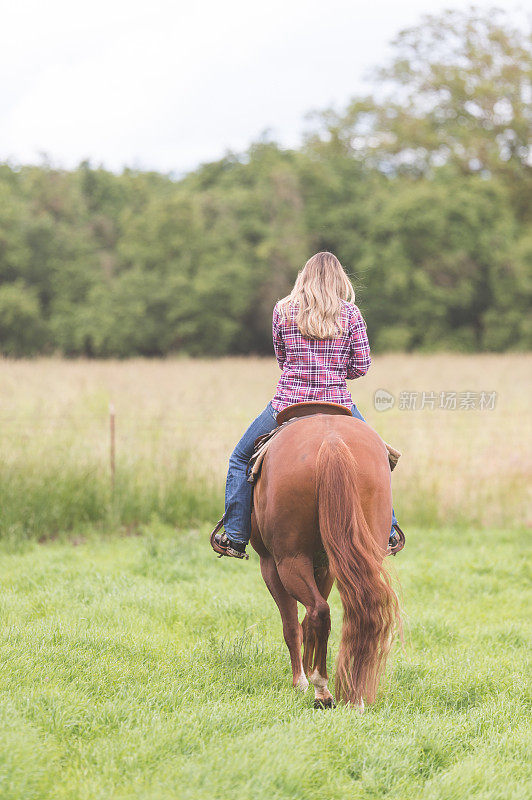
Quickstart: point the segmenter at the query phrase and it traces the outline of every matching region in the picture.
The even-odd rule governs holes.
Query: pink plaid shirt
[[[369,344],[364,320],[357,306],[343,301],[342,321],[342,335],[336,339],[310,340],[303,337],[293,318],[282,321],[276,304],[273,314],[273,341],[276,357],[282,372],[272,404],[275,410],[279,411],[292,404],[309,401],[321,401],[334,402],[351,408],[353,402],[345,380],[363,376],[368,370],[371,363]]]

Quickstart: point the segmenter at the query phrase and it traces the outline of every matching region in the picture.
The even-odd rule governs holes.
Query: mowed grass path
[[[0,795],[2,799],[164,798],[255,799],[298,798],[327,800],[353,798],[530,798],[530,730],[527,726],[526,666],[529,602],[525,557],[526,533],[517,531],[409,531],[408,548],[393,562],[402,582],[407,618],[405,652],[396,647],[380,699],[362,716],[347,707],[325,712],[313,710],[311,693],[301,697],[292,690],[278,613],[260,577],[256,555],[247,563],[217,560],[208,549],[205,530],[180,533],[154,523],[141,537],[105,538],[89,534],[79,543],[28,544],[18,552],[1,553],[1,644]],[[330,665],[337,651],[341,614],[338,595],[334,589]]]

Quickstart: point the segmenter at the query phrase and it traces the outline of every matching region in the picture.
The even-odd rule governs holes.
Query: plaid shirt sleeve
[[[272,329],[273,343],[275,353],[279,366],[282,371],[286,358],[286,351],[284,341],[283,341],[280,329],[280,317],[277,305],[275,305],[273,313]]]
[[[365,375],[367,372],[371,363],[370,348],[365,322],[358,308],[355,305],[350,321],[349,332],[350,330],[350,353],[346,375],[347,379],[353,379]]]

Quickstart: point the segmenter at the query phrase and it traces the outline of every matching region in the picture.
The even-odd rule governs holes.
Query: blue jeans
[[[277,426],[276,417],[277,413],[270,402],[263,411],[250,425],[236,446],[230,457],[226,484],[225,497],[224,529],[229,539],[240,544],[245,544],[249,543],[250,533],[251,502],[252,486],[247,481],[247,465],[253,451],[255,440],[260,436],[267,433]],[[352,416],[365,421],[355,404],[351,410]],[[392,508],[392,525],[397,522],[395,515]]]

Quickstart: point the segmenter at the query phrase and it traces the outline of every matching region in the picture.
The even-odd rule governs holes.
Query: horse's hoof
[[[332,697],[325,699],[314,699],[314,709],[332,709],[336,707],[336,705]]]
[[[309,687],[309,683],[305,676],[301,675],[294,687],[295,689],[305,694]]]

